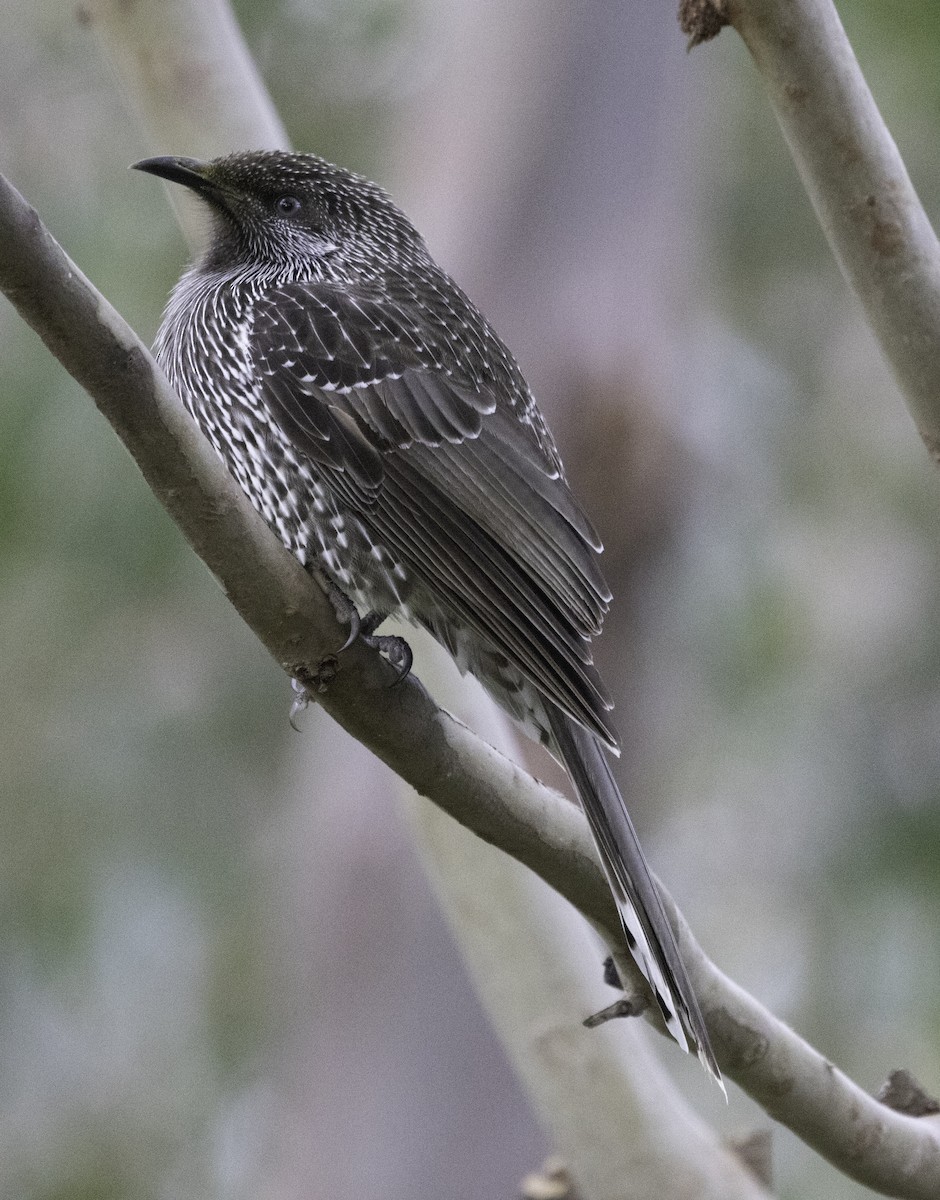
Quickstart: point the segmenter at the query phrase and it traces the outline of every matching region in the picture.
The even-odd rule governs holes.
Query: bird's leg
[[[404,638],[394,635],[376,635],[375,631],[388,614],[380,611],[374,611],[361,618],[355,605],[335,583],[328,581],[326,591],[338,619],[349,627],[349,634],[346,641],[334,654],[328,655],[322,660],[315,675],[309,682],[293,677],[291,684],[294,695],[289,716],[291,727],[299,731],[296,719],[306,708],[316,693],[324,693],[337,672],[337,655],[347,649],[360,636],[367,645],[385,655],[398,674],[391,686],[396,686],[409,674],[413,661],[412,649]]]
[[[336,653],[342,653],[360,636],[367,645],[385,655],[398,674],[392,686],[402,681],[409,674],[413,664],[413,652],[405,639],[396,635],[376,635],[375,631],[387,617],[389,613],[382,611],[373,611],[361,618],[355,605],[335,583],[328,581],[327,594],[340,621],[349,626],[349,634],[346,641]]]
[[[355,605],[335,583],[328,581],[327,593],[339,620],[349,626],[349,637],[336,653],[342,653],[360,636],[367,645],[385,655],[397,672],[397,677],[392,686],[402,681],[410,672],[413,662],[413,655],[410,647],[405,639],[396,635],[378,635],[374,632],[389,615],[384,611],[373,611],[361,618]]]
[[[349,598],[331,579],[327,583],[326,590],[327,596],[333,606],[338,620],[349,627],[349,632],[345,642],[336,653],[341,653],[350,647],[360,634],[362,627],[362,622],[355,604]]]

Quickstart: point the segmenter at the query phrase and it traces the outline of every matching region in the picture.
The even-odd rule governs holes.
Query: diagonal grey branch
[[[20,194],[0,176],[0,287],[113,425],[161,502],[222,584],[232,603],[279,663],[291,673],[312,672],[345,637],[324,594],[266,528],[194,426],[140,340],[67,257]],[[359,644],[344,653],[341,668],[321,701],[331,715],[414,787],[471,830],[535,871],[616,942],[619,935],[616,914],[581,813],[490,747],[438,707],[415,680],[389,691],[393,668]],[[889,1196],[934,1200],[940,1193],[940,1123],[936,1117],[914,1118],[893,1111],[869,1096],[716,969],[698,947],[670,898],[664,893],[723,1070],[776,1117],[846,1173]]]

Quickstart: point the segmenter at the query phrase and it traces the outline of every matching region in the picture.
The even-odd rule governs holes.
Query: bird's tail
[[[551,704],[549,716],[556,746],[578,793],[617,905],[629,949],[651,988],[669,1032],[686,1052],[694,1049],[706,1070],[722,1085],[721,1076],[694,992],[631,820],[604,751],[596,737]]]

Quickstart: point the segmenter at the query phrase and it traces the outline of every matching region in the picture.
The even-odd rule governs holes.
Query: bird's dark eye
[[[301,209],[302,205],[300,199],[292,195],[284,195],[279,197],[276,203],[276,208],[281,215],[293,215]]]

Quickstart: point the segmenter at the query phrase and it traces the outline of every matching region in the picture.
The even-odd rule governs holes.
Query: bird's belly
[[[353,512],[332,489],[313,461],[300,457],[267,414],[248,404],[239,411],[223,414],[193,405],[193,415],[257,511],[285,546],[307,569],[320,571],[349,597],[361,615],[377,611],[425,627],[451,654],[461,672],[476,676],[504,709],[521,722],[529,735],[547,744],[549,728],[541,696],[531,682],[493,646],[484,629],[475,628],[424,585],[418,570],[382,543],[368,525],[368,514]]]
[[[299,457],[274,424],[259,422],[255,413],[249,420],[216,422],[209,413],[196,410],[195,418],[252,504],[287,549],[308,569],[318,569],[341,589],[363,614],[374,611],[410,618],[411,575],[397,557],[373,535],[364,519],[338,499],[313,462]]]

